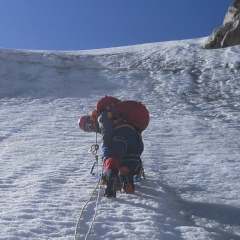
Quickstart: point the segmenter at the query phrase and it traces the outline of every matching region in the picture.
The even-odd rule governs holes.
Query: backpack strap
[[[113,125],[115,126],[113,131],[114,131],[123,127],[128,127],[135,131],[136,131],[140,138],[142,138],[141,131],[134,126],[133,124],[126,122],[126,123],[122,121],[116,124]]]

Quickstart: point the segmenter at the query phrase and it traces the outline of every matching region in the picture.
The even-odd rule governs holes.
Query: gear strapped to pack
[[[149,123],[149,113],[145,105],[144,105],[140,102],[132,100],[121,101],[118,99],[113,97],[107,96],[105,96],[98,101],[97,105],[96,110],[93,111],[91,115],[91,119],[95,122],[97,122],[97,117],[102,113],[100,112],[106,111],[108,114],[109,119],[111,119],[115,127],[122,124],[127,124],[135,128],[140,133],[146,129]]]

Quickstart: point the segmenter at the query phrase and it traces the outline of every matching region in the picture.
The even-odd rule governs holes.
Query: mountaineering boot
[[[114,185],[115,179],[109,179],[107,182],[107,184],[104,194],[105,197],[110,197],[108,198],[115,197],[116,197],[116,191],[114,189]]]
[[[133,177],[130,173],[128,167],[124,166],[122,166],[120,170],[120,176],[123,183],[123,188],[126,194],[130,194],[134,193],[134,184]]]
[[[119,182],[118,169],[107,169],[106,172],[107,178],[107,182],[105,191],[104,196],[107,197],[116,197],[116,191],[119,191],[120,188],[120,191],[122,187],[121,182],[120,180]]]
[[[106,187],[104,196],[107,197],[116,197],[116,193],[117,191],[121,191],[122,189],[122,183],[118,175],[116,178],[109,179],[107,182],[107,187]]]

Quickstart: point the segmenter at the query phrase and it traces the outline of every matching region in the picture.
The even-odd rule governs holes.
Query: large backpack
[[[149,123],[149,113],[145,105],[144,105],[140,102],[132,100],[122,101],[118,99],[113,97],[105,96],[98,101],[97,106],[97,111],[110,111],[112,114],[114,119],[119,121],[117,122],[127,123],[133,126],[138,130],[141,132],[145,130],[147,127]]]

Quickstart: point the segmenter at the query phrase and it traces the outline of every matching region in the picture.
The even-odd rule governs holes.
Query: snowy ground
[[[166,42],[107,49],[71,52],[33,51],[0,49],[0,211],[1,240],[34,240],[53,239],[64,240],[73,239],[77,220],[82,209],[97,183],[88,173],[95,159],[88,151],[89,147],[95,143],[95,135],[82,132],[78,129],[78,120],[81,115],[90,113],[95,107],[97,100],[106,94],[115,96],[123,100],[132,99],[142,101],[149,109],[151,116],[150,126],[143,133],[145,148],[143,156],[146,178],[136,190],[135,195],[118,194],[117,199],[107,199],[103,197],[103,188],[100,189],[97,215],[87,239],[96,240],[100,239],[205,240],[210,239],[219,240],[240,239],[240,133],[240,46],[219,50],[204,50],[200,47],[204,39],[194,39],[181,41]],[[85,239],[94,214],[97,196],[96,192],[92,201],[87,205],[77,230],[77,239]]]

